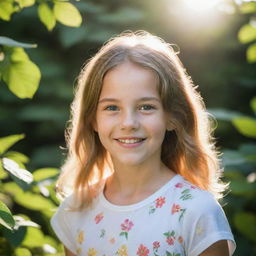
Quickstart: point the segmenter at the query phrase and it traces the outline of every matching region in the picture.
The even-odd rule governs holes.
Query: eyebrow
[[[161,102],[161,100],[155,97],[141,97],[143,98],[139,98],[137,101],[141,102],[142,101],[154,101]],[[119,100],[114,98],[103,98],[101,99],[100,99],[98,103],[111,102],[119,102]]]

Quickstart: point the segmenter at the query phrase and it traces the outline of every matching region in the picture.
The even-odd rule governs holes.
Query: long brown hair
[[[93,128],[97,106],[102,87],[104,77],[108,71],[120,64],[128,61],[149,69],[157,75],[159,92],[164,109],[170,116],[170,121],[175,128],[171,131],[167,131],[162,146],[161,160],[168,167],[202,189],[212,192],[217,198],[221,198],[221,193],[225,187],[220,181],[221,170],[219,165],[218,154],[214,144],[210,119],[200,95],[197,91],[172,47],[161,39],[144,31],[126,32],[108,41],[98,52],[94,57],[90,59],[80,72],[73,102],[71,106],[71,119],[65,133],[68,151],[67,159],[62,167],[62,172],[57,183],[58,192],[63,193],[66,188],[70,188],[78,199],[78,208],[90,205],[97,186],[92,186],[93,183],[100,184],[100,182],[111,168],[111,163],[108,153],[102,145],[97,134]]]

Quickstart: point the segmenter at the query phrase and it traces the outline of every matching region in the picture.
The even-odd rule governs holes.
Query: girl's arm
[[[64,246],[65,256],[77,256],[71,252]]]
[[[227,240],[222,240],[213,244],[209,247],[202,253],[198,256],[229,256],[229,252]]]

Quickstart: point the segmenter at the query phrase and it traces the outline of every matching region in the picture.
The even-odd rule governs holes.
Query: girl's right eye
[[[111,105],[106,107],[105,106],[104,110],[111,111],[118,111],[118,107],[114,105]]]

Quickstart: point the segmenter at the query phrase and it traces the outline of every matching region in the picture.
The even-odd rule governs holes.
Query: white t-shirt
[[[232,255],[235,249],[235,242],[225,215],[220,205],[209,192],[201,190],[185,180],[180,175],[176,175],[167,183],[152,195],[138,203],[124,206],[115,205],[107,201],[102,191],[99,195],[93,202],[92,207],[79,212],[69,210],[69,202],[73,201],[72,196],[67,198],[61,205],[51,220],[52,227],[62,243],[72,252],[77,255],[100,256],[178,256],[197,256],[214,243],[220,240],[228,240],[230,255]]]

